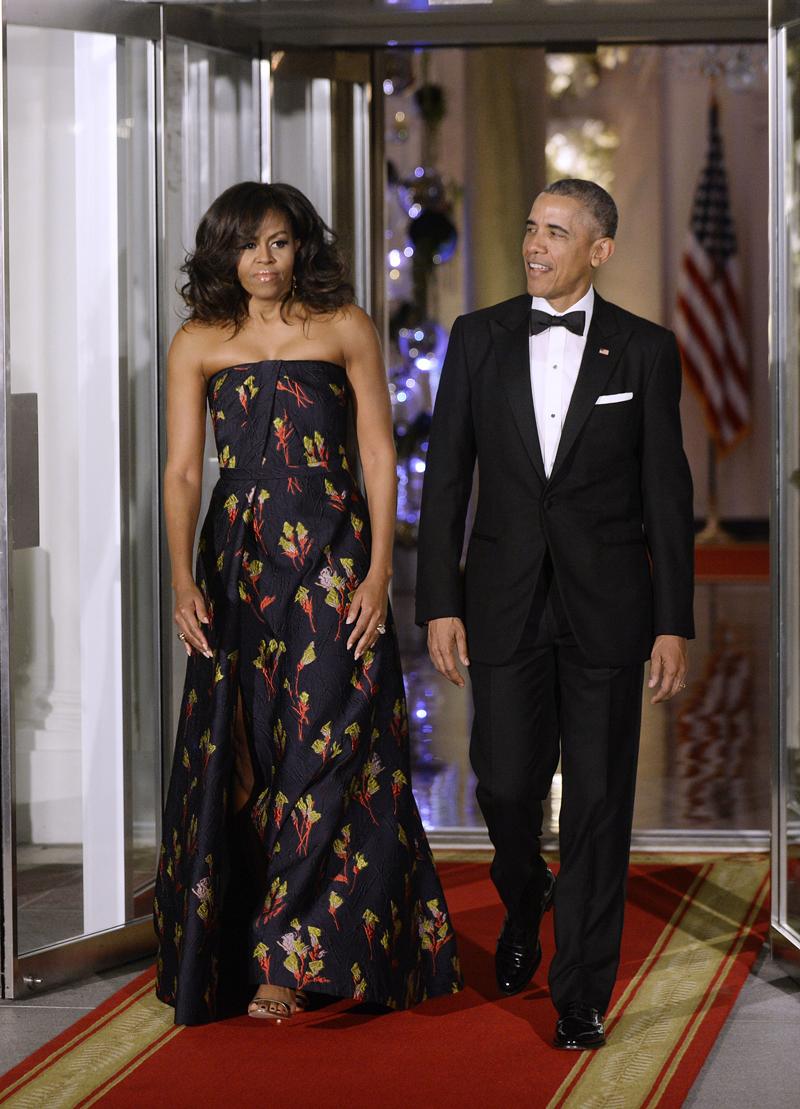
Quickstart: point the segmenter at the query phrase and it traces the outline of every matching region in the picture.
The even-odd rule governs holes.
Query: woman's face
[[[237,266],[237,276],[243,288],[256,300],[280,302],[291,288],[294,262],[300,242],[293,238],[289,218],[279,211],[270,211],[266,215],[253,240],[243,243]]]

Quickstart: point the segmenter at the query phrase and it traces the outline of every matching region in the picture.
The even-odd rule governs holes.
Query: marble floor
[[[84,904],[82,849],[80,845],[28,845],[20,845],[17,850],[17,945],[20,953],[27,953],[81,935],[84,930]],[[126,857],[129,886],[134,892],[129,917],[133,918],[150,911],[152,875],[154,871],[156,851],[154,846],[129,848]]]

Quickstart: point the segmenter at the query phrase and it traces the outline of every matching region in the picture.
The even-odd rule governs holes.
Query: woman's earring
[[[294,274],[292,276],[292,280],[291,293],[293,297],[296,296],[297,288],[297,280]]]

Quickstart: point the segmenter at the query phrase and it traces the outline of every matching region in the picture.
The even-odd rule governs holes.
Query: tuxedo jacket
[[[545,554],[549,550],[560,597],[576,641],[591,666],[631,666],[649,657],[656,634],[693,637],[693,527],[692,480],[682,444],[679,406],[682,367],[673,333],[596,296],[583,357],[550,477],[545,476],[533,406],[529,352],[530,296],[523,295],[455,320],[436,398],[429,443],[419,530],[416,619],[421,625],[436,617],[455,616],[465,621],[470,658],[497,665],[509,660],[521,638]],[[478,461],[477,507],[463,574],[461,568],[466,515]]]

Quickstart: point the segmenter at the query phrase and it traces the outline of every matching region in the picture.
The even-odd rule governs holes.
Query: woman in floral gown
[[[461,986],[451,921],[411,790],[406,709],[398,649],[388,604],[396,492],[395,462],[387,387],[377,336],[367,316],[354,305],[333,236],[306,198],[291,186],[247,182],[223,192],[201,221],[183,292],[190,316],[171,344],[168,369],[168,449],[164,493],[178,632],[189,656],[172,773],[166,803],[154,909],[159,944],[157,994],[176,1009],[176,1022],[195,1025],[235,1010],[245,989],[251,1016],[286,1020],[316,991],[401,1008]],[[200,534],[195,576],[190,564],[200,501],[207,404],[213,424],[221,472]],[[345,443],[348,406],[352,404],[369,511],[348,465]]]

